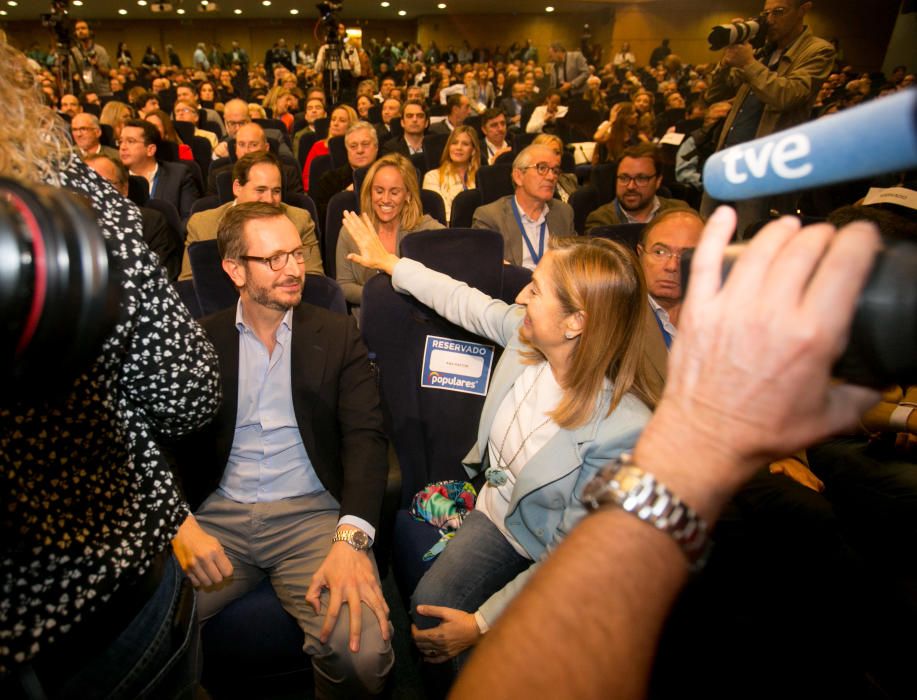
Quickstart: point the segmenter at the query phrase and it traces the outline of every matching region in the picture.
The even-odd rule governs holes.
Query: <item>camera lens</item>
[[[885,238],[883,248],[875,259],[872,271],[859,297],[851,327],[847,346],[833,368],[833,375],[852,383],[881,389],[896,384],[907,386],[917,383],[917,243],[908,240]],[[726,249],[723,260],[722,277],[724,283],[746,244],[733,244]],[[688,288],[692,255],[689,250],[681,258],[681,276],[684,288]]]
[[[64,387],[97,356],[102,343],[117,320],[119,286],[111,267],[106,242],[88,203],[72,193],[45,186],[27,187],[12,180],[0,178],[0,315],[5,331],[0,347],[4,378],[11,388],[47,391]]]

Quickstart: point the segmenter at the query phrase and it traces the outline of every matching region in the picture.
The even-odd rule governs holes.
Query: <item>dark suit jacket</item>
[[[316,207],[320,228],[324,228],[326,224],[326,217],[329,203],[332,197],[354,183],[353,170],[348,163],[323,174],[310,188],[310,194]]]
[[[475,210],[472,223],[472,228],[481,228],[500,232],[504,238],[504,259],[515,265],[523,265],[523,245],[522,236],[513,212],[511,203],[514,195],[508,195]],[[574,214],[571,206],[553,198],[548,203],[549,208],[546,219],[548,232],[554,236],[567,236],[574,235]]]
[[[384,433],[378,392],[365,349],[353,319],[303,302],[294,311],[292,341],[292,388],[294,412],[305,449],[321,482],[341,505],[341,513],[362,518],[374,526],[378,525],[387,476],[387,443]],[[173,447],[177,473],[189,504],[194,511],[218,486],[231,451],[238,405],[239,333],[235,325],[236,306],[200,320],[219,354],[224,400],[212,422],[200,432],[188,436]]]
[[[399,137],[389,138],[383,143],[381,149],[381,155],[387,155],[393,153],[398,153],[409,159],[411,158],[411,153],[407,143],[403,136],[397,136]]]
[[[508,96],[503,98],[500,102],[500,108],[508,118],[516,115],[516,110],[515,103],[512,97]],[[521,103],[521,110],[520,115],[524,113],[528,102],[524,100]]]
[[[183,249],[180,233],[172,230],[163,214],[156,210],[140,206],[143,224],[143,238],[147,245],[158,257],[161,265],[165,268],[169,279],[173,281],[177,278],[181,262]]]
[[[443,134],[447,135],[451,134],[452,129],[446,124],[446,119],[436,123],[429,127],[428,132],[434,134]]]
[[[303,186],[300,168],[281,158],[280,162],[284,197],[288,194],[303,194]],[[215,160],[211,165],[208,175],[207,190],[208,195],[218,194],[216,182],[217,175],[222,172],[231,172],[235,162],[227,157]]]
[[[155,192],[150,195],[155,198],[167,201],[174,205],[183,221],[190,216],[192,203],[202,195],[193,176],[191,170],[180,162],[159,162],[159,170],[156,182]]]

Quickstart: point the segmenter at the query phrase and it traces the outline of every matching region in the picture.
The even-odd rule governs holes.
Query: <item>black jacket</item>
[[[353,319],[302,302],[293,312],[291,385],[294,411],[304,447],[321,482],[341,505],[341,513],[362,518],[374,526],[378,525],[387,476],[387,442],[384,434],[379,395],[362,340]],[[214,419],[204,430],[189,436],[173,447],[177,474],[193,511],[219,486],[233,443],[238,402],[239,334],[235,324],[236,307],[232,306],[200,321],[219,354],[224,400]]]

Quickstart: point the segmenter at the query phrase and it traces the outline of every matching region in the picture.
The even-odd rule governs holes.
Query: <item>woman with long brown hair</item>
[[[434,191],[440,194],[444,202],[446,220],[450,221],[452,202],[459,193],[476,187],[476,174],[481,165],[479,140],[475,129],[468,126],[458,126],[450,134],[442,152],[439,168],[426,172],[423,181],[423,189]]]

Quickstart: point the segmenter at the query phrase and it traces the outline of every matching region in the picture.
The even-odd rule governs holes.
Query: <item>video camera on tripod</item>
[[[40,19],[43,26],[50,29],[55,39],[55,72],[60,87],[63,92],[74,93],[74,75],[71,62],[71,53],[73,29],[73,24],[69,14],[69,0],[52,0],[50,12],[40,14]]]
[[[316,5],[320,15],[320,21],[325,27],[325,40],[323,48],[323,79],[325,83],[326,94],[332,104],[337,104],[342,101],[344,70],[343,59],[344,40],[339,30],[340,20],[337,14],[342,10],[342,3],[327,0]]]

